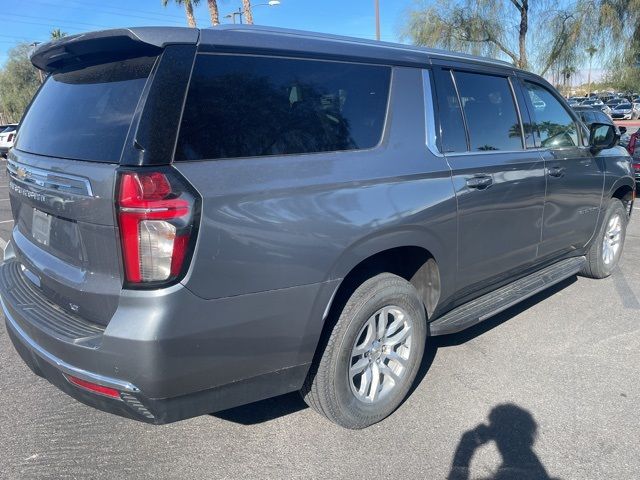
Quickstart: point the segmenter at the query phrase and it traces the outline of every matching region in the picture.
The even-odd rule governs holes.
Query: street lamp
[[[36,49],[38,45],[42,43],[43,42],[35,41],[28,45],[31,47],[32,47],[32,52]],[[36,69],[38,72],[39,79],[41,84],[44,82],[44,79],[42,71],[38,68],[36,66]]]
[[[245,13],[241,7],[238,7],[238,11],[232,12],[228,14],[223,18],[231,18],[234,25],[236,22],[236,16],[239,16],[239,23],[243,25],[243,16]],[[281,4],[280,0],[270,0],[270,2],[253,5],[252,4],[251,8],[262,6],[273,7],[278,6]]]
[[[380,41],[380,15],[379,0],[374,0],[375,18],[376,36],[376,40]]]

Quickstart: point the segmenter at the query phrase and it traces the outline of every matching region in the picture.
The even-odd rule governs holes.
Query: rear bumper
[[[32,370],[72,397],[95,408],[145,422],[160,424],[228,408],[296,390],[301,387],[311,362],[320,332],[323,309],[317,299],[326,297],[327,303],[333,291],[333,282],[216,300],[202,300],[178,284],[165,291],[125,293],[111,322],[101,333],[82,337],[49,328],[50,320],[41,321],[32,314],[43,315],[43,308],[32,308],[38,301],[37,292],[26,295],[24,288],[18,297],[33,302],[16,301],[15,289],[20,288],[19,279],[8,278],[4,273],[14,260],[2,264],[1,299],[9,335],[17,351]],[[83,389],[68,381],[67,375],[118,390],[119,398],[106,397]],[[83,331],[69,324],[68,331]]]

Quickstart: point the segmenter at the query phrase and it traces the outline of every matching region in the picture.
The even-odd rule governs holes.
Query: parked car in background
[[[455,333],[472,326],[578,273],[591,278],[608,278],[620,260],[634,199],[635,182],[628,157],[610,123],[593,123],[589,130],[547,80],[501,61],[450,52],[267,27],[231,25],[208,29],[165,27],[108,30],[71,36],[37,47],[30,60],[48,76],[22,119],[17,144],[8,154],[9,189],[14,225],[0,270],[0,294],[9,338],[29,368],[84,404],[157,425],[299,390],[311,408],[343,427],[361,429],[386,418],[401,404],[413,385],[429,337]]]
[[[613,110],[618,104],[623,103],[631,103],[626,98],[616,97],[606,102],[606,105],[610,107]]]
[[[589,106],[597,106],[599,107],[605,104],[602,100],[595,98],[589,98],[580,103],[580,105]]]
[[[620,139],[625,138],[626,131],[626,127],[616,125],[609,116],[597,107],[585,106],[579,105],[572,108],[588,128],[591,128],[591,125],[595,123],[608,124],[614,127]]]
[[[18,126],[17,124],[10,124],[0,131],[0,156],[6,157],[9,149],[13,147]]]
[[[638,118],[638,111],[634,110],[632,103],[619,103],[612,109],[611,116],[612,119],[631,120]]]
[[[587,127],[590,128],[592,124],[596,123],[600,123],[607,124],[615,126],[613,122],[609,116],[596,107],[590,106],[579,105],[572,108]],[[619,135],[620,133],[619,129],[618,131]]]

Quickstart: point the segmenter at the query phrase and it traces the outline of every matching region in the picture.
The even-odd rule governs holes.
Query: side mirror
[[[623,126],[619,126],[621,127],[618,127],[618,130],[621,135],[623,135],[627,132],[627,128]]]
[[[590,127],[589,145],[593,153],[605,149],[613,148],[618,142],[619,138],[614,125],[601,123],[593,123]]]

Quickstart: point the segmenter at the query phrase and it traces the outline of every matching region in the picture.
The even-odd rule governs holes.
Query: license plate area
[[[32,236],[34,240],[43,245],[48,246],[50,245],[50,237],[52,216],[35,208],[33,209],[32,226]]]

